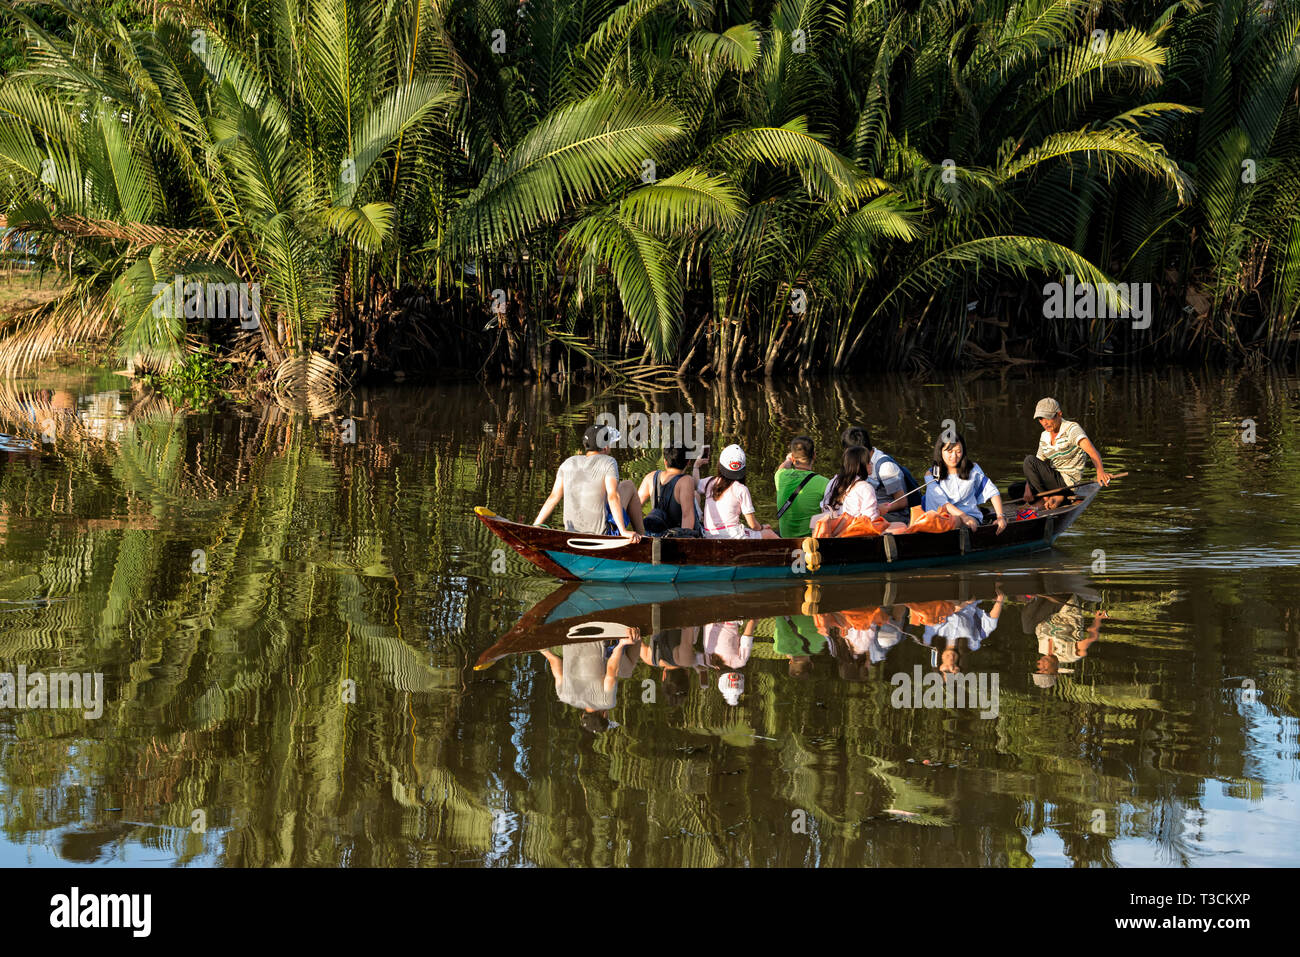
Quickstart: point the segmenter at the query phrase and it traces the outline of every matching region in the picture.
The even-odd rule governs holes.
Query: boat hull
[[[1085,511],[1099,488],[1094,484],[1080,488],[1073,503],[1035,518],[1011,522],[1000,536],[993,526],[939,533],[817,539],[822,566],[814,572],[805,569],[801,539],[742,540],[685,538],[643,539],[636,543],[616,537],[587,535],[512,522],[480,506],[474,510],[486,527],[531,563],[561,580],[636,583],[822,579],[829,576],[856,575],[986,561],[1045,550]]]

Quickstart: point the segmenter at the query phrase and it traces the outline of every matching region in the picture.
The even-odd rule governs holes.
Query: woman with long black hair
[[[942,436],[936,441],[932,466],[925,475],[925,509],[952,515],[973,531],[983,522],[983,514],[979,508],[980,502],[991,502],[996,514],[997,533],[1001,534],[1007,526],[1000,491],[987,477],[981,468],[969,458],[965,438],[958,433],[951,442],[945,442]]]

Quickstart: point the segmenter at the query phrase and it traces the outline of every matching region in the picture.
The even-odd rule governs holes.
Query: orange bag
[[[820,520],[813,529],[813,536],[819,538],[866,536],[880,535],[890,525],[884,518],[871,519],[865,516],[854,516],[843,514],[839,516]]]
[[[870,607],[853,610],[848,610],[841,613],[850,628],[861,630],[865,630],[873,626],[884,624],[889,619],[881,607]]]
[[[961,527],[961,521],[956,517],[946,512],[934,511],[928,511],[914,516],[905,533],[923,532],[934,533],[950,531]]]
[[[818,614],[813,616],[814,626],[817,632],[824,636],[829,637],[829,630],[836,627],[842,635],[847,626],[847,622],[844,613],[837,613]]]
[[[956,612],[958,608],[954,602],[947,600],[937,600],[928,602],[906,604],[910,611],[910,623],[923,626],[940,624]]]

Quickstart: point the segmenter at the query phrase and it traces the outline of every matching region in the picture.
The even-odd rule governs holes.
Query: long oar
[[[1095,479],[1080,482],[1073,485],[1038,493],[1038,497],[1043,497],[1065,491],[1072,490],[1095,481]],[[888,512],[891,507],[907,498],[917,490],[914,489],[893,500],[879,510],[883,513]],[[1126,477],[1129,473],[1125,471],[1109,475],[1112,479]],[[1003,504],[1009,504],[1013,502],[1020,502],[1025,500],[1023,496],[1010,500]],[[924,485],[918,488],[924,489]]]
[[[1071,485],[1036,493],[1036,498],[1043,498],[1063,492],[1070,491],[1088,484],[1094,484],[1095,478],[1076,483]],[[1109,474],[1111,479],[1126,477],[1130,473],[1127,471]],[[1027,501],[1023,495],[1009,501],[1003,504],[1009,504],[1015,502],[1022,502]]]

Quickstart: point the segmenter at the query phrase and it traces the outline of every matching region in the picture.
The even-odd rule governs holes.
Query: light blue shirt
[[[982,522],[983,516],[978,507],[979,503],[988,501],[1000,494],[996,487],[977,464],[972,466],[969,479],[963,480],[955,474],[949,475],[941,480],[936,479],[933,469],[927,470],[925,478],[925,489],[924,508],[928,511],[938,510],[946,504],[952,504],[977,521]]]
[[[947,639],[949,648],[953,646],[958,639],[966,638],[970,652],[978,650],[983,641],[997,628],[998,620],[991,617],[976,604],[958,611],[937,625],[925,626],[922,642],[929,646],[935,636]]]

